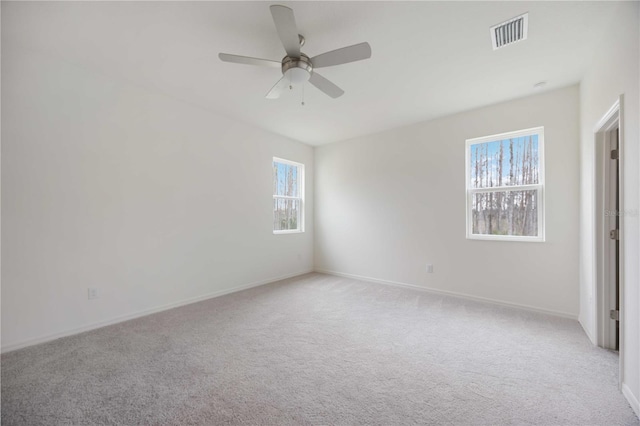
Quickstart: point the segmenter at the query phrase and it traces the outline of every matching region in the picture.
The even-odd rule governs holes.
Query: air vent
[[[528,13],[516,17],[492,27],[490,28],[493,48],[495,50],[515,43],[527,39],[528,29]]]

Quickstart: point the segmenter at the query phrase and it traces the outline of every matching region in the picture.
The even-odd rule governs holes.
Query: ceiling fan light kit
[[[266,99],[277,99],[288,86],[303,84],[308,81],[322,92],[333,98],[343,95],[344,91],[334,84],[314,71],[315,68],[328,67],[371,58],[371,48],[366,42],[338,49],[310,58],[299,50],[305,43],[305,38],[298,33],[293,10],[285,6],[277,5],[271,5],[270,9],[276,28],[279,37],[287,54],[280,62],[272,60],[247,57],[223,53],[219,53],[219,58],[225,62],[272,67],[280,67],[283,75],[267,94]]]
[[[300,58],[294,59],[296,58],[284,57],[282,64],[282,70],[283,76],[288,78],[291,84],[299,84],[308,81],[313,71],[313,67],[310,58],[301,52]]]

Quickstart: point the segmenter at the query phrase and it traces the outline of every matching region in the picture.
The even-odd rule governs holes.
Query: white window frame
[[[305,179],[305,168],[304,164],[277,157],[273,157],[272,164],[272,174],[273,172],[273,164],[278,163],[285,164],[297,167],[298,185],[298,197],[282,196],[273,194],[273,199],[289,199],[298,200],[300,207],[298,211],[297,221],[298,227],[297,229],[282,230],[273,230],[273,234],[292,234],[305,232],[304,220],[305,214],[304,215],[305,207],[304,199]],[[272,175],[272,185],[273,183],[273,173]],[[272,210],[273,208],[273,202],[272,204]],[[275,212],[271,213],[275,215]]]
[[[515,131],[498,134],[476,138],[466,140],[465,155],[466,218],[466,239],[484,240],[530,242],[545,242],[545,202],[544,198],[545,192],[545,167],[544,144],[544,126]],[[539,183],[530,185],[519,185],[483,188],[472,188],[470,184],[471,172],[470,174],[471,146],[482,143],[491,142],[512,138],[535,135],[533,134],[538,134],[539,170]],[[512,190],[537,190],[538,214],[537,220],[538,226],[538,235],[534,237],[530,236],[497,235],[477,234],[473,234],[472,211],[472,202],[473,194],[478,193],[514,191]]]

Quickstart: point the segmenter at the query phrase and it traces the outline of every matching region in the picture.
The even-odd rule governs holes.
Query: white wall
[[[316,148],[316,238],[315,249],[316,269],[403,283],[531,307],[577,317],[579,296],[578,277],[579,135],[578,86],[567,88],[348,141]],[[545,126],[546,186],[546,243],[505,242],[470,240],[465,239],[465,139],[528,128]],[[426,263],[434,264],[434,274],[426,274]]]
[[[592,64],[581,85],[581,204],[580,281],[581,285],[580,310],[580,322],[593,339],[596,335],[596,315],[594,303],[596,279],[595,275],[594,208],[594,127],[620,96],[624,94],[624,145],[623,160],[624,210],[631,213],[623,216],[624,228],[621,239],[625,252],[624,278],[625,282],[624,319],[626,344],[624,348],[625,369],[623,379],[623,391],[635,398],[635,409],[638,414],[638,401],[640,394],[640,291],[639,249],[640,231],[638,214],[640,194],[639,173],[640,145],[639,116],[639,52],[640,2],[621,3],[604,40],[596,53]]]
[[[313,149],[308,146],[219,116],[185,103],[31,51],[22,50],[3,39],[2,54],[2,350],[184,300],[313,269]],[[306,234],[272,235],[272,159],[273,155],[306,164]],[[87,287],[99,287],[101,299],[87,300]]]

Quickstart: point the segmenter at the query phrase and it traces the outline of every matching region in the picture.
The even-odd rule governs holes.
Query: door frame
[[[610,184],[611,168],[610,164],[611,134],[613,130],[618,129],[618,182],[619,204],[618,208],[619,228],[619,263],[618,267],[619,291],[619,387],[621,386],[624,367],[624,349],[625,341],[624,300],[625,279],[624,272],[625,259],[624,238],[624,140],[623,113],[623,94],[618,99],[597,124],[594,129],[594,139],[595,179],[594,183],[595,199],[595,229],[596,289],[595,293],[596,331],[596,342],[599,347],[610,348],[612,340],[616,337],[611,335],[613,329],[610,325],[609,311],[612,303],[610,295],[609,278],[615,265],[611,265],[612,261],[610,254],[615,245],[609,237],[610,217],[604,214],[610,201],[604,198],[610,193],[610,188],[604,188]]]

